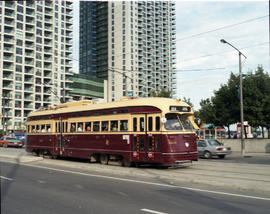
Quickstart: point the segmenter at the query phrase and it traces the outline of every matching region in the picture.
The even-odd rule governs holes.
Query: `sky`
[[[176,3],[176,25],[177,35],[176,39],[177,51],[176,61],[177,85],[176,96],[182,99],[185,97],[190,99],[197,111],[200,107],[199,103],[201,99],[210,98],[213,94],[214,90],[218,90],[221,84],[226,84],[229,78],[231,72],[238,74],[239,70],[238,52],[228,45],[220,42],[220,39],[224,39],[239,49],[248,59],[242,58],[242,69],[243,73],[256,70],[258,65],[262,65],[265,71],[270,72],[269,45],[269,14],[268,1],[182,1],[178,0]],[[78,1],[74,1],[74,50],[73,54],[74,62],[74,71],[78,73],[78,67],[79,39],[78,35],[79,23],[79,12]],[[204,33],[210,31],[210,33]]]
[[[190,98],[196,110],[200,108],[199,104],[201,99],[209,98],[214,95],[214,90],[218,90],[222,84],[226,84],[232,71],[235,74],[239,74],[239,63],[238,52],[228,45],[220,42],[220,39],[224,39],[239,49],[247,57],[246,61],[242,56],[242,69],[243,73],[256,70],[258,65],[262,65],[265,71],[270,71],[269,46],[269,20],[268,1],[229,1],[225,2],[217,1],[177,1],[176,5],[177,51],[177,97],[183,98],[184,97]],[[204,32],[213,31],[210,33],[204,33]]]

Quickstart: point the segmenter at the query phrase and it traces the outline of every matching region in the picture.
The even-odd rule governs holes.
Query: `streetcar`
[[[53,157],[70,157],[86,159],[104,164],[108,164],[111,161],[119,161],[124,166],[147,164],[155,164],[167,166],[175,165],[187,162],[197,161],[198,155],[196,141],[197,136],[195,130],[198,128],[194,121],[194,114],[192,109],[187,103],[183,102],[179,99],[161,98],[144,98],[130,99],[126,98],[119,101],[100,104],[96,104],[90,100],[84,100],[60,104],[56,106],[50,106],[45,109],[34,111],[29,114],[27,120],[27,136],[26,151],[36,155],[45,155]]]

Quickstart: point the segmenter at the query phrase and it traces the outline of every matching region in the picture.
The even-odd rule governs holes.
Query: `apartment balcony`
[[[44,79],[44,84],[46,87],[50,87],[50,89],[53,85],[52,84],[52,80],[50,79]]]
[[[5,60],[3,61],[9,61],[13,62],[14,61],[14,57],[12,56],[10,56],[4,55],[3,59]]]
[[[31,104],[24,104],[24,108],[27,109],[33,109],[33,105]]]
[[[45,8],[45,12],[46,16],[51,17],[53,16],[52,8]]]
[[[53,30],[52,26],[49,26],[45,25],[45,34],[48,30],[49,32],[47,33],[51,33],[52,29]]]
[[[9,74],[5,73],[3,75],[3,80],[13,81],[13,76],[14,78],[13,74]]]
[[[24,81],[26,83],[34,83],[34,78],[25,78]]]
[[[48,38],[52,38],[52,33],[46,33],[45,31],[44,36]]]
[[[44,70],[51,70],[52,69],[52,65],[53,64],[49,63],[44,62],[44,67],[43,65]]]
[[[8,36],[7,34],[11,34],[13,38],[13,34],[16,32],[13,30],[13,27],[10,27],[6,26],[4,30],[4,34],[6,34]]]
[[[4,1],[5,3],[5,7],[12,8],[10,9],[15,9],[15,3],[12,1]]]
[[[43,98],[43,102],[50,103],[51,101],[52,100],[48,97],[49,98]]]
[[[3,69],[5,70],[9,70],[13,71],[14,70],[14,66],[13,63],[5,62],[3,62]]]
[[[52,43],[50,39],[49,40],[47,39],[44,40],[44,45],[47,46],[52,46]]]
[[[44,52],[47,53],[52,53],[52,48],[50,47],[49,49],[48,47],[44,47]]]
[[[13,83],[8,83],[11,81],[6,81],[4,80],[5,83],[3,83],[3,89],[13,90]]]
[[[4,48],[4,52],[9,52],[13,53],[14,51],[14,49],[12,45],[9,46],[5,45]]]
[[[33,41],[29,42],[30,41],[26,41],[25,46],[25,48],[29,49],[33,49],[34,48],[34,44]]]
[[[25,67],[24,73],[27,74],[33,75],[34,73],[34,69],[32,67],[26,66]]]
[[[51,23],[52,21],[52,16],[46,16],[46,13],[45,16],[45,20],[44,18],[45,22]]]
[[[44,72],[44,78],[50,78],[51,80],[52,76],[52,72]]]
[[[34,97],[30,95],[24,95],[24,99],[25,101],[29,101],[30,102],[34,100]]]
[[[26,52],[25,50],[25,57],[30,58],[34,58],[34,52]]]
[[[26,35],[25,38],[25,40],[34,41],[35,37],[34,36]]]
[[[46,61],[50,63],[51,61],[52,63],[52,57],[44,56],[44,61]]]
[[[53,5],[54,4],[50,1],[45,1],[45,7],[47,7],[51,8]]]
[[[66,17],[66,24],[68,28],[69,29],[73,27],[71,27],[73,24],[73,18],[71,17]]]
[[[34,18],[26,18],[26,24],[29,25],[35,25],[35,23]]]
[[[25,91],[29,92],[33,92],[34,90],[34,88],[32,87],[25,87],[24,90]]]
[[[68,37],[72,38],[73,36],[73,34],[71,33],[67,33],[66,31],[66,37]]]
[[[8,37],[8,35],[6,36],[5,34],[4,39],[4,43],[14,44],[15,41],[13,37]]]
[[[33,32],[34,34],[35,30],[34,26],[27,25],[25,29],[25,31],[29,32]]]
[[[28,66],[34,66],[34,60],[27,60],[25,57],[25,64]]]
[[[64,51],[71,53],[72,53],[73,49],[71,47],[67,47],[66,45],[66,50]]]
[[[66,17],[73,17],[73,12],[71,11],[67,12],[69,11],[66,12]]]

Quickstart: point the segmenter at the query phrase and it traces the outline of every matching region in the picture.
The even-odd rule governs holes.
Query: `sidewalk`
[[[218,160],[209,160],[201,159],[197,162],[193,162],[191,166],[187,167],[163,169],[152,167],[130,168],[108,165],[103,165],[95,163],[81,162],[66,160],[58,160],[44,159],[40,157],[36,157],[26,153],[23,149],[19,150],[0,148],[0,161],[10,161],[27,164],[31,163],[54,168],[59,167],[71,170],[81,170],[87,173],[96,174],[100,174],[133,179],[150,179],[159,182],[174,184],[185,182],[196,184],[202,184],[215,186],[223,188],[229,188],[237,190],[246,190],[261,193],[270,193],[270,164],[254,164],[244,163],[226,162],[226,159],[221,162]],[[256,157],[266,156],[267,160],[270,159],[270,154],[261,154],[253,153],[249,156]],[[235,152],[231,157],[240,157]]]

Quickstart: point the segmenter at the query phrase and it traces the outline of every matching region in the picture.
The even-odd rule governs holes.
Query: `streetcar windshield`
[[[194,128],[187,115],[182,115],[174,113],[168,113],[170,114],[166,114],[165,116],[167,120],[165,124],[165,129],[168,130],[193,130]]]

